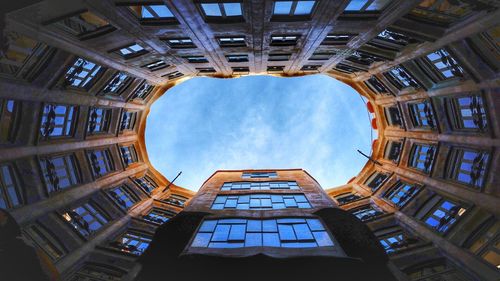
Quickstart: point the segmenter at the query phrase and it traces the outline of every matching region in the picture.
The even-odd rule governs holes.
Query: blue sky
[[[269,76],[249,76],[235,79],[195,78],[186,81],[169,90],[153,104],[147,120],[145,140],[149,158],[154,167],[170,180],[180,171],[184,172],[176,181],[177,185],[196,191],[213,172],[220,169],[304,168],[325,188],[343,185],[352,177],[358,174],[367,161],[355,149],[370,153],[371,139],[371,129],[365,105],[356,91],[344,83],[323,75],[311,75],[292,78],[280,78]]]

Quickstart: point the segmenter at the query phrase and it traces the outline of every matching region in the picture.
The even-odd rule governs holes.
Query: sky
[[[153,104],[147,120],[145,138],[148,155],[153,166],[171,181],[180,170],[183,174],[175,181],[176,185],[197,191],[205,180],[217,170],[302,168],[311,174],[325,189],[346,184],[349,179],[357,175],[368,160],[356,152],[357,148],[369,155],[371,148],[371,128],[365,104],[358,93],[348,85],[327,76],[319,74],[292,78],[281,78],[270,76],[249,76],[232,79],[223,79],[200,77],[190,79],[170,89]]]

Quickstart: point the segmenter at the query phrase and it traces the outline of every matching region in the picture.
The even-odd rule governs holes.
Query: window
[[[390,94],[387,89],[381,81],[375,76],[371,76],[365,83],[374,93],[379,94],[383,94],[390,95]]]
[[[184,57],[189,63],[208,63],[208,60],[203,56],[188,56]]]
[[[365,185],[366,185],[374,192],[380,188],[389,176],[386,174],[378,172],[375,172],[366,180]]]
[[[2,164],[0,167],[0,208],[5,209],[11,209],[20,206],[22,203],[22,198],[20,193],[19,184],[16,172],[13,166],[9,164]]]
[[[485,132],[488,128],[488,123],[486,114],[486,110],[483,103],[483,99],[478,95],[466,95],[468,96],[448,97],[444,100],[449,120],[453,129],[460,131]]]
[[[23,75],[21,70],[30,68],[35,66],[38,61],[43,61],[41,54],[45,54],[44,49],[46,50],[46,46],[32,39],[22,35],[18,34],[9,38],[9,43],[0,56],[0,74],[9,77],[18,77],[24,79],[28,78],[28,76]]]
[[[225,182],[221,188],[221,191],[242,190],[283,190],[281,189],[290,190],[297,190],[300,188],[295,181],[275,181],[271,182]]]
[[[176,214],[165,210],[153,208],[147,215],[143,216],[143,219],[147,221],[155,223],[160,225],[166,222]]]
[[[132,78],[127,74],[123,72],[117,72],[113,77],[108,83],[105,87],[102,92],[106,94],[110,94],[117,95],[121,94],[122,91],[132,82]]]
[[[111,197],[123,210],[127,210],[129,209],[139,200],[127,187],[123,186],[119,186],[109,190],[107,192]]]
[[[384,193],[384,197],[395,205],[400,208],[404,207],[420,190],[420,187],[416,185],[412,185],[402,181],[398,181],[397,183]]]
[[[143,47],[136,43],[134,43],[127,46],[111,51],[121,56],[122,58],[127,59],[133,58],[142,55],[146,53],[148,53],[148,51],[143,48]]]
[[[500,223],[494,217],[485,223],[480,226],[469,239],[465,242],[465,247],[469,249],[471,252],[480,257],[490,264],[497,268],[500,268]]]
[[[324,45],[346,45],[350,40],[356,36],[356,34],[328,34],[322,42],[321,44]]]
[[[41,157],[39,161],[43,178],[48,192],[50,193],[62,190],[78,184],[80,181],[79,172],[76,158],[74,154],[65,154],[67,155],[55,156],[49,156]]]
[[[129,145],[131,146],[120,146],[120,150],[122,158],[124,162],[125,166],[129,166],[129,165],[138,161],[138,157],[134,145]]]
[[[85,237],[88,237],[100,229],[106,224],[108,223],[108,219],[104,215],[93,203],[88,202],[80,206],[73,209],[68,210],[62,214],[62,218],[66,221],[80,234]]]
[[[491,7],[484,3],[475,1],[453,0],[428,0],[422,2],[410,12],[410,16],[418,19],[436,24],[448,25],[456,22],[472,14],[473,11],[480,9],[491,9]]]
[[[161,76],[162,77],[166,77],[170,80],[176,79],[181,77],[185,75],[184,74],[178,71],[174,71],[172,72],[171,72]]]
[[[45,227],[41,224],[37,222],[37,223],[32,224],[23,229],[24,234],[32,241],[34,242],[37,247],[43,251],[46,255],[52,259],[52,261],[56,261],[63,257],[67,252],[67,251],[63,246],[56,238],[56,237],[49,229]]]
[[[249,68],[247,67],[232,67],[233,72],[238,73],[247,73],[249,72]]]
[[[268,55],[268,61],[286,61],[290,60],[291,55],[290,53],[282,54],[278,53],[272,54],[272,53]]]
[[[278,176],[276,172],[243,172],[242,174],[242,178],[277,178]]]
[[[143,254],[148,247],[152,240],[152,238],[147,235],[129,231],[122,235],[116,240],[109,245],[115,248],[123,252],[124,252],[139,256]]]
[[[309,60],[314,61],[321,61],[328,60],[335,55],[335,53],[331,53],[315,52],[309,59]]]
[[[154,189],[158,187],[158,185],[154,182],[153,178],[152,180],[149,176],[145,176],[141,178],[136,178],[135,177],[134,182],[142,188],[146,193],[151,194]]]
[[[217,71],[213,68],[211,67],[208,67],[204,68],[196,68],[196,70],[200,73],[214,73]]]
[[[111,119],[112,110],[110,109],[99,108],[95,107],[91,107],[89,113],[87,131],[90,135],[95,134],[103,133],[107,133],[110,125]]]
[[[165,61],[161,60],[156,60],[158,61],[154,61],[143,66],[141,67],[144,67],[148,69],[153,72],[156,71],[169,67],[171,65],[168,65]]]
[[[418,83],[408,71],[404,68],[400,66],[397,66],[393,68],[388,72],[384,74],[393,85],[395,86],[400,90],[410,87],[416,88],[420,88],[420,85]]]
[[[388,125],[391,126],[402,127],[403,125],[402,119],[401,116],[400,111],[397,105],[393,106],[387,107],[383,110],[385,110],[385,114],[387,121]]]
[[[450,151],[447,162],[446,177],[447,178],[472,187],[480,189],[484,184],[487,175],[486,173],[490,156],[489,152],[466,148],[452,148]]]
[[[364,68],[356,66],[343,63],[339,63],[333,68],[338,71],[350,74],[357,72],[366,72],[366,68]]]
[[[45,139],[61,137],[70,137],[73,135],[75,128],[75,122],[76,116],[78,111],[76,106],[65,105],[49,104],[44,104],[41,120],[40,130],[41,136]]]
[[[341,194],[334,197],[336,201],[337,201],[339,205],[342,205],[350,203],[362,198],[363,198],[362,196],[349,192],[347,193]]]
[[[423,280],[421,281],[434,280],[441,280],[466,281],[472,279],[466,276],[455,268],[444,259],[440,259],[416,265],[404,270],[405,273],[407,274],[411,281],[416,281]]]
[[[94,63],[81,58],[78,58],[74,63],[68,70],[65,75],[65,84],[72,87],[79,88],[87,90],[92,86],[95,80],[104,70],[102,67]]]
[[[403,142],[401,141],[388,141],[385,150],[384,158],[385,158],[392,161],[396,164],[398,164],[400,159],[401,154],[403,147]]]
[[[439,74],[440,80],[450,79],[456,77],[464,77],[464,70],[450,54],[444,49],[440,49],[426,56],[427,60],[434,68]]]
[[[322,66],[320,65],[304,65],[303,67],[302,65],[301,71],[316,71]]]
[[[356,209],[350,212],[354,215],[359,219],[364,222],[369,221],[383,214],[381,210],[376,207],[369,205],[367,205],[360,208]]]
[[[270,45],[273,46],[293,46],[297,44],[297,39],[298,41],[299,36],[295,35],[273,35],[275,36],[271,36],[271,41]]]
[[[392,1],[390,0],[351,0],[347,7],[345,8],[345,12],[377,12],[382,10]]]
[[[268,72],[282,72],[284,71],[284,67],[286,66],[268,66],[267,69]]]
[[[418,41],[403,34],[391,30],[385,29],[376,37],[371,40],[367,44],[380,49],[398,52],[402,50],[406,46],[413,43],[417,43]]]
[[[246,47],[246,42],[245,37],[241,36],[237,36],[233,37],[221,37],[217,38],[217,40],[220,46],[223,47]]]
[[[215,3],[202,3],[200,4],[202,12],[207,22],[240,22],[244,20],[243,16],[242,7],[242,3],[237,2],[233,2]]]
[[[328,247],[334,246],[332,239],[319,219],[287,218],[280,219],[259,220],[253,219],[230,219],[208,220],[203,221],[191,245],[194,248],[224,248],[265,247],[299,248]]]
[[[149,5],[129,6],[132,12],[139,18],[141,23],[146,25],[167,24],[174,24],[178,23],[174,15],[166,5],[152,4],[154,5]]]
[[[131,98],[132,99],[140,99],[145,100],[153,90],[154,88],[154,86],[146,82],[144,82],[140,84],[140,85],[134,92]]]
[[[0,99],[0,143],[12,142],[14,140],[15,132],[15,126],[16,118],[20,110],[20,102],[12,100],[8,100]]]
[[[228,61],[229,62],[248,62],[248,55],[244,54],[240,55],[238,54],[234,54],[236,55],[227,55],[226,58]]]
[[[185,48],[196,48],[196,46],[190,38],[172,38],[170,39],[161,39],[165,41],[166,41],[168,45],[172,48],[176,49]]]
[[[385,60],[380,57],[366,52],[358,51],[354,51],[351,55],[346,58],[346,60],[355,63],[365,66],[370,66],[372,63],[381,61]]]
[[[179,207],[184,207],[185,202],[189,199],[185,197],[180,195],[175,194],[171,194],[169,197],[163,200],[164,201],[169,204]]]
[[[426,225],[440,233],[444,233],[448,231],[450,227],[454,225],[457,221],[467,210],[458,204],[447,199],[441,199],[431,211],[425,216],[423,220]]]
[[[89,39],[115,30],[115,28],[109,24],[109,22],[93,13],[88,11],[65,18],[65,19],[53,23],[56,27],[72,35],[77,37],[81,40]]]
[[[285,20],[291,18],[298,19],[309,18],[312,13],[313,9],[315,5],[316,1],[310,0],[300,0],[298,1],[275,1],[274,3],[273,16],[273,20],[281,19]]]
[[[122,115],[122,119],[120,125],[120,131],[127,130],[133,130],[137,116],[137,112],[124,111]]]
[[[418,144],[413,144],[410,154],[408,166],[415,169],[419,170],[427,174],[431,172],[435,158],[437,149],[434,145]]]
[[[212,206],[213,210],[233,209],[244,210],[268,210],[272,209],[303,208],[312,208],[305,196],[301,194],[286,194],[288,195],[280,194],[251,194],[249,195],[218,195],[215,200]]]
[[[432,106],[429,100],[426,100],[419,103],[408,104],[408,106],[412,123],[415,128],[431,129],[435,129],[437,125],[436,123]]]
[[[114,167],[109,149],[98,149],[96,150],[88,151],[87,154],[88,159],[91,165],[93,176],[97,178],[101,177],[113,171]]]
[[[404,233],[400,231],[390,233],[379,238],[379,240],[384,249],[388,254],[397,252],[419,242],[419,240],[415,238],[411,237],[409,237]]]
[[[121,281],[126,274],[123,270],[112,267],[108,264],[102,265],[91,263],[86,263],[79,271],[75,273],[72,279],[67,279],[70,281],[94,281],[98,280],[115,281]]]

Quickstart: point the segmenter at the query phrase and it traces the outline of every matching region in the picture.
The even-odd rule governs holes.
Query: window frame
[[[75,105],[52,103],[43,103],[40,114],[39,131],[38,129],[39,138],[40,140],[65,139],[74,137],[78,124],[78,117],[80,110],[79,106]],[[57,128],[62,128],[62,135],[51,135],[54,130],[59,129]],[[56,119],[61,117],[62,114],[64,120],[62,124],[56,124],[55,121]],[[55,111],[60,107],[64,107],[64,114]],[[44,112],[48,106],[48,112]]]
[[[105,192],[114,204],[118,206],[120,210],[126,212],[131,209],[136,205],[142,200],[130,189],[130,187],[125,184],[120,184],[122,185],[115,186],[107,189]],[[117,193],[117,190],[122,193]]]
[[[157,26],[158,25],[176,25],[180,23],[175,16],[170,8],[164,2],[160,2],[142,3],[140,2],[133,5],[126,5],[131,12],[137,19],[141,25]],[[160,17],[156,11],[150,6],[165,6],[169,12],[173,15],[170,17]],[[149,7],[145,9],[153,16],[151,17],[146,17],[146,18],[142,16],[142,10],[145,7]],[[136,7],[140,7],[141,11],[141,15],[133,8]]]
[[[78,90],[89,91],[98,81],[106,71],[106,68],[100,65],[86,59],[78,57],[68,69],[63,77],[63,87],[71,89]],[[94,65],[90,71],[85,68],[82,69],[88,73],[84,78],[79,77],[82,71],[75,73],[79,68],[79,67],[83,67],[88,64],[92,64]],[[82,81],[76,86],[72,84],[75,78],[76,77]],[[78,65],[76,64],[81,61],[82,64]],[[82,82],[86,85],[80,86]]]
[[[53,26],[57,29],[78,39],[82,41],[98,37],[107,34],[116,30],[116,28],[109,22],[105,19],[94,13],[86,9],[82,9],[44,22],[42,22],[42,25],[48,25]],[[63,22],[79,16],[86,13],[89,13],[103,21],[107,22],[107,24],[88,31],[78,32],[74,29]]]
[[[82,171],[75,153],[62,153],[64,154],[43,155],[38,158],[38,165],[41,177],[45,187],[45,191],[47,195],[51,195],[67,189],[70,189],[83,183]],[[61,177],[61,173],[57,172],[59,171],[58,167],[64,170],[65,176],[68,179],[69,185],[65,186],[60,186],[56,187]],[[53,162],[56,159],[61,159],[62,158],[65,166],[55,166]],[[52,172],[48,169],[51,169],[48,162],[51,162],[54,167],[54,172]],[[51,181],[56,181],[49,178],[53,176],[57,179],[57,184]],[[70,165],[71,167],[67,166]]]
[[[468,211],[468,207],[462,206],[462,204],[457,202],[457,201],[442,197],[430,208],[430,209],[421,219],[421,221],[426,227],[435,232],[442,235],[445,235],[451,231],[451,229],[459,223],[459,219],[465,214],[467,214],[471,211]],[[458,217],[457,219],[452,213],[453,217],[451,217],[452,222],[449,225],[449,221],[445,224],[441,226],[440,225],[439,217],[435,214],[440,212],[444,214],[442,218],[450,216],[447,211],[451,211],[451,209],[455,207],[459,207],[459,210],[457,211]],[[426,222],[431,219],[438,222],[438,226],[432,226]],[[442,206],[447,203],[454,206],[449,210]],[[441,231],[440,229],[445,226],[447,227]]]
[[[104,177],[116,171],[116,167],[114,161],[111,151],[110,147],[104,147],[100,148],[95,148],[91,150],[88,150],[84,153],[86,154],[86,158],[90,167],[93,178],[96,179]],[[93,164],[92,158],[91,154],[95,155],[94,151],[95,152],[100,152],[102,157],[102,159],[106,159],[107,160],[103,160],[103,164],[102,165],[105,166],[106,172],[106,173],[97,172]],[[96,157],[95,163],[99,164],[99,168],[101,168],[101,164],[100,165],[99,160],[96,155],[95,157]]]
[[[83,202],[79,205],[69,207],[64,209],[59,212],[61,220],[65,222],[75,233],[84,239],[88,240],[92,237],[98,233],[109,224],[111,220],[108,214],[97,204],[92,200],[86,201],[88,202]],[[87,227],[90,227],[89,222],[84,218],[90,215],[92,217],[91,221],[99,223],[100,227],[96,230],[87,229],[83,224],[87,225]],[[75,210],[79,208],[84,209],[87,213],[87,215],[83,215],[78,214]],[[79,217],[72,217],[70,212],[74,213]],[[83,228],[87,234],[83,233],[79,228]],[[89,212],[89,206],[94,210]],[[85,221],[85,223],[79,220],[78,219]],[[73,220],[75,224],[72,223]]]
[[[283,47],[288,46],[296,46],[301,38],[301,34],[272,34],[270,38],[269,45],[270,46],[279,46]],[[288,39],[288,37],[294,37],[294,39]]]
[[[275,0],[273,1],[272,14],[271,21],[279,21],[283,22],[292,21],[307,21],[312,19],[317,8],[319,0]],[[276,14],[276,2],[292,2],[289,13],[287,14]],[[309,13],[305,14],[295,14],[297,7],[299,2],[314,2],[311,8]]]
[[[427,99],[425,100],[415,102],[407,103],[408,110],[413,129],[428,130],[433,131],[438,129],[438,125],[435,111],[431,99]],[[423,108],[419,107],[423,104]]]
[[[206,23],[216,23],[220,24],[231,23],[238,23],[245,22],[245,16],[244,18],[245,13],[244,2],[241,0],[196,0],[196,4],[200,14],[203,18]],[[224,4],[239,4],[240,6],[241,15],[228,16],[225,9]],[[218,4],[219,10],[221,14],[220,16],[212,16],[208,15],[203,7],[203,4]]]
[[[469,147],[452,147],[448,153],[446,161],[445,175],[445,179],[449,180],[476,190],[482,191],[488,178],[489,170],[490,165],[491,151],[487,150]],[[479,171],[480,179],[480,184],[478,185],[474,183],[473,184],[464,182],[459,180],[458,178],[461,171],[466,171],[469,176],[472,180],[471,173],[475,170],[474,163],[477,157],[482,156],[478,161],[483,161],[486,154],[486,164],[481,164],[480,168],[484,168]],[[461,165],[464,158],[466,152],[471,152],[477,154],[475,158],[472,163],[470,171],[466,170],[461,170]],[[459,163],[458,160],[461,158],[462,159]]]
[[[476,94],[473,93],[465,95],[460,95],[448,96],[443,98],[443,102],[445,106],[445,110],[447,118],[452,130],[466,133],[470,132],[479,133],[485,133],[489,132],[489,118],[488,109],[481,94]],[[470,120],[471,119],[475,125],[476,124],[475,119],[479,123],[476,128],[468,128],[465,124],[465,120],[468,120],[469,118],[465,119],[462,113],[463,108],[468,108],[464,105],[465,106],[460,105],[459,99],[470,98],[472,102],[468,105],[471,112]],[[476,104],[474,112],[470,107],[475,103]]]
[[[431,174],[432,172],[437,158],[439,146],[438,144],[426,143],[413,143],[410,152],[408,160],[408,167],[426,174]],[[422,170],[422,168],[418,167],[421,162],[424,166]],[[426,146],[427,148],[426,152],[421,152]],[[425,154],[425,158],[423,160],[421,156]]]
[[[117,71],[107,82],[106,85],[102,88],[101,93],[102,95],[106,95],[119,96],[124,92],[125,92],[135,79],[129,74],[125,72],[121,71]],[[119,78],[122,77],[125,76],[124,80]],[[118,85],[113,85],[113,84],[117,84]],[[112,89],[115,88],[114,90]]]
[[[99,135],[108,134],[111,126],[112,120],[113,110],[110,108],[97,107],[91,106],[89,109],[87,120],[86,133],[88,135]],[[96,112],[100,110],[100,113]]]
[[[20,122],[20,114],[22,111],[22,102],[17,100],[9,99],[0,99],[0,143],[11,143],[15,140],[17,133],[17,129]],[[11,105],[12,109],[9,111],[9,103],[13,104]]]
[[[137,43],[133,42],[111,50],[107,53],[112,53],[125,60],[129,60],[146,54],[150,52],[149,51],[141,45]],[[141,49],[137,51],[131,48],[134,46],[139,46]],[[122,50],[126,50],[131,53],[127,54],[123,54]]]
[[[406,182],[402,180],[398,180],[397,182],[393,184],[390,188],[385,191],[382,197],[400,210],[413,200],[419,193],[423,188],[422,186],[415,184],[411,184]],[[393,201],[394,198],[398,199],[398,203]],[[405,189],[405,187],[409,187],[409,189]]]
[[[0,163],[0,194],[3,199],[5,203],[5,209],[10,210],[23,206],[25,203],[25,196],[24,191],[22,188],[22,182],[19,176],[19,173],[14,163],[7,163],[3,162],[5,163]],[[4,169],[9,172],[10,184],[5,181],[4,174]],[[17,203],[11,202],[13,201],[11,192],[8,192],[10,188],[16,197]]]
[[[195,44],[191,38],[187,37],[172,37],[168,38],[160,38],[160,40],[164,41],[170,48],[175,49],[184,49],[197,48],[196,44]],[[179,42],[174,42],[174,41],[178,41]]]

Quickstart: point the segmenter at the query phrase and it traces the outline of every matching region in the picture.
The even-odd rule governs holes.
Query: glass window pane
[[[223,3],[226,15],[227,16],[240,16],[242,15],[241,4],[239,3]]]
[[[274,14],[277,15],[288,15],[290,12],[292,5],[293,1],[278,1],[276,2],[275,3],[274,10]]]
[[[309,15],[312,11],[312,9],[315,3],[315,1],[299,1],[296,6],[294,14],[297,15]]]
[[[204,3],[200,5],[202,6],[202,7],[206,16],[222,16],[221,11],[219,7],[219,4],[215,3]]]

